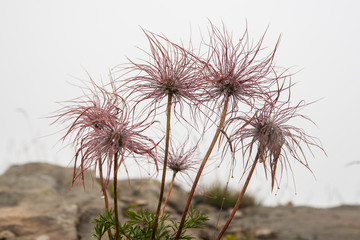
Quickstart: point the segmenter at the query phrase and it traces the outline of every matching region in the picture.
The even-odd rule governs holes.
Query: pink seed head
[[[119,167],[123,161],[125,157],[139,155],[147,155],[153,158],[157,165],[154,152],[155,142],[151,139],[144,135],[144,131],[155,122],[145,123],[145,120],[138,123],[134,123],[135,118],[129,105],[121,98],[113,92],[109,92],[94,83],[94,90],[91,90],[91,95],[86,95],[82,98],[72,101],[70,105],[66,106],[62,109],[60,114],[56,115],[56,121],[61,123],[70,122],[66,133],[63,138],[64,139],[73,135],[73,143],[76,149],[75,157],[73,183],[78,178],[84,179],[84,171],[96,165],[100,159],[102,164],[106,163],[108,171],[106,178],[106,185],[110,176],[110,172],[115,158],[120,159]]]
[[[325,153],[320,143],[317,139],[306,134],[304,130],[296,127],[289,124],[289,121],[295,118],[303,118],[311,121],[308,117],[299,114],[299,110],[306,105],[303,101],[291,108],[287,103],[274,102],[265,104],[263,108],[258,110],[254,116],[244,115],[235,119],[240,121],[239,126],[233,133],[231,137],[236,150],[241,149],[244,159],[247,153],[249,157],[253,150],[256,151],[259,162],[264,164],[265,170],[270,172],[272,183],[272,190],[276,179],[277,166],[280,164],[281,170],[291,168],[289,159],[293,158],[309,169],[308,163],[306,159],[305,150],[305,146],[312,154],[312,148],[316,147],[320,149]],[[248,159],[245,165],[249,164],[250,159]]]
[[[153,109],[157,109],[162,106],[162,101],[170,95],[172,96],[172,104],[179,105],[182,110],[184,103],[191,107],[197,106],[203,96],[201,92],[204,82],[199,73],[196,64],[196,60],[190,50],[186,50],[185,48],[173,43],[166,38],[150,32],[144,31],[149,42],[151,51],[145,53],[150,57],[148,61],[142,61],[136,62],[130,60],[130,65],[122,70],[128,70],[126,72],[135,74],[124,81],[123,86],[126,90],[137,103],[146,103],[147,108]],[[182,111],[175,112],[176,116],[182,116]]]
[[[218,104],[222,105],[225,99],[229,99],[232,107],[230,112],[237,112],[240,101],[254,108],[255,103],[267,101],[274,93],[269,89],[280,80],[286,78],[285,73],[276,73],[273,62],[280,38],[271,52],[265,55],[262,44],[265,37],[265,33],[255,45],[249,40],[247,29],[238,41],[234,41],[231,33],[228,32],[225,27],[220,29],[211,24],[211,27],[208,46],[208,55],[207,60],[204,60],[205,64],[202,73],[203,78],[207,81],[209,100],[211,99],[213,104]]]

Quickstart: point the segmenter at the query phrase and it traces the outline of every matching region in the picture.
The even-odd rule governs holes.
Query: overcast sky
[[[143,56],[137,47],[146,49],[148,45],[140,27],[165,35],[173,41],[188,41],[190,34],[194,41],[199,40],[199,31],[206,33],[210,20],[218,26],[223,22],[236,37],[243,32],[247,20],[250,37],[256,40],[269,27],[263,46],[273,47],[280,33],[282,38],[276,59],[277,66],[291,67],[291,72],[298,72],[292,78],[297,84],[293,91],[293,99],[311,101],[320,100],[303,111],[316,122],[317,127],[305,123],[303,127],[308,133],[320,139],[329,157],[316,151],[315,158],[309,155],[308,160],[315,176],[295,162],[294,169],[296,190],[291,179],[282,182],[280,192],[271,194],[269,184],[259,172],[251,183],[250,192],[257,194],[259,199],[266,204],[276,204],[291,201],[295,204],[326,207],[342,204],[360,204],[360,130],[359,126],[360,108],[360,83],[359,78],[360,60],[360,5],[358,1],[342,0],[313,1],[307,0],[296,1],[286,0],[254,0],[250,1],[232,0],[213,1],[194,0],[172,1],[168,0],[116,1],[53,1],[49,0],[37,1],[0,0],[0,86],[1,122],[2,129],[0,137],[0,172],[5,171],[10,165],[33,161],[48,162],[66,166],[71,158],[71,149],[61,150],[61,144],[55,144],[60,135],[46,136],[60,129],[49,126],[50,120],[43,118],[60,107],[56,102],[76,98],[81,92],[71,85],[75,78],[87,79],[86,69],[94,79],[106,79],[110,68],[124,62],[126,57],[136,58]]]

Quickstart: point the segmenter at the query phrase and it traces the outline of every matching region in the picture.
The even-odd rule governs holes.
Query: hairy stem
[[[173,173],[173,175],[171,183],[169,187],[169,189],[165,200],[160,214],[160,217],[162,217],[166,206],[172,190],[174,182],[177,172],[177,171],[174,170]]]
[[[217,236],[216,240],[220,240],[222,236],[225,232],[232,220],[235,214],[239,207],[247,189],[247,188],[252,176],[259,158],[259,152],[258,152],[253,163],[247,178],[245,182],[241,192],[233,209],[230,215],[225,224],[221,230],[218,236]]]
[[[118,159],[118,153],[115,153],[114,158],[114,176],[113,180],[114,192],[114,203],[115,219],[116,229],[115,236],[115,240],[120,240],[120,226],[118,212],[118,207],[117,184],[117,177]]]
[[[106,189],[103,176],[102,167],[101,157],[98,158],[99,169],[100,181],[104,198],[105,206],[105,208],[108,212],[109,208],[109,204],[108,200],[107,189]],[[111,239],[111,235],[112,235],[110,228],[108,231],[108,235],[109,239]]]
[[[229,100],[229,98],[227,98],[224,103],[224,105],[219,125],[213,139],[207,152],[200,166],[190,192],[188,198],[187,203],[186,203],[180,224],[175,238],[177,240],[179,239],[186,219],[187,213],[189,209],[194,193],[202,173],[207,161],[208,160],[215,145],[221,132],[224,125],[225,119],[226,117]]]
[[[157,230],[159,217],[161,206],[163,199],[164,190],[166,174],[167,164],[168,154],[169,150],[170,132],[170,123],[171,111],[172,97],[172,93],[168,93],[167,113],[167,123],[166,132],[165,147],[164,160],[161,185],[159,200],[156,214],[155,219],[152,236],[152,240],[156,239],[155,238],[156,232]]]

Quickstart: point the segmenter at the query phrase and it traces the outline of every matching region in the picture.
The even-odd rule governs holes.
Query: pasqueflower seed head
[[[231,35],[224,26],[221,30],[212,24],[211,25],[208,47],[208,55],[204,69],[202,73],[203,78],[207,80],[209,97],[215,105],[224,103],[225,99],[229,99],[231,106],[230,112],[236,112],[238,109],[238,104],[241,102],[253,107],[256,102],[263,102],[268,100],[272,94],[271,87],[280,80],[286,78],[286,74],[282,73],[276,73],[273,62],[275,54],[277,50],[280,38],[271,52],[265,55],[262,45],[266,32],[255,45],[250,42],[247,29],[238,41],[234,41]]]
[[[240,127],[235,130],[231,137],[236,150],[242,150],[242,157],[249,156],[246,166],[249,164],[250,156],[255,150],[258,158],[259,162],[264,164],[265,172],[270,171],[273,189],[276,179],[277,166],[281,165],[281,172],[285,169],[291,168],[289,160],[293,158],[309,169],[308,163],[306,158],[305,147],[312,155],[312,147],[316,147],[320,149],[325,153],[320,143],[317,139],[306,134],[303,129],[290,125],[289,121],[295,118],[302,118],[311,121],[308,117],[300,114],[298,110],[307,105],[302,101],[297,106],[292,107],[285,103],[276,102],[271,104],[265,104],[263,108],[257,111],[254,116],[237,117],[237,120],[241,120]],[[278,106],[273,104],[279,104]]]
[[[175,144],[171,141],[170,145],[167,162],[167,168],[171,169],[173,172],[183,174],[190,178],[189,173],[191,171],[196,171],[198,166],[201,162],[196,153],[198,149],[198,144],[196,144],[191,147],[188,146],[188,142],[184,141],[183,143],[179,144]],[[159,162],[163,164],[164,158],[164,149],[160,148],[159,155],[160,153]]]
[[[183,103],[186,103],[190,106],[195,106],[199,103],[201,94],[199,93],[203,85],[200,76],[196,67],[196,61],[190,51],[182,47],[171,42],[166,38],[146,31],[144,31],[149,42],[151,51],[147,53],[150,60],[137,62],[130,60],[130,66],[125,68],[130,73],[136,73],[135,76],[128,78],[122,86],[135,97],[136,102],[141,103],[146,102],[148,105],[144,108],[157,109],[164,103],[162,100],[170,95],[172,96],[172,101],[175,105],[179,104],[181,110],[174,113],[178,116],[182,116]]]
[[[154,141],[142,133],[153,123],[134,123],[134,116],[131,112],[130,107],[115,93],[108,92],[100,86],[96,86],[91,95],[86,95],[82,98],[72,101],[72,104],[63,108],[60,113],[56,115],[56,122],[71,122],[63,139],[69,137],[74,134],[73,143],[76,149],[75,157],[73,183],[78,178],[84,179],[84,171],[97,164],[100,158],[102,164],[106,163],[108,171],[106,178],[106,184],[108,182],[113,164],[114,158],[120,159],[119,167],[124,160],[124,158],[130,155],[149,155],[156,161],[155,155],[153,151],[156,145]]]

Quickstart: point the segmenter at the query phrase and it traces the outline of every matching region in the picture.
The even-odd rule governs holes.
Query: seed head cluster
[[[156,144],[153,140],[143,134],[143,131],[154,123],[134,123],[132,118],[133,116],[129,107],[122,98],[113,93],[108,92],[102,87],[94,85],[96,91],[91,91],[90,95],[85,95],[84,97],[71,102],[72,104],[63,108],[57,116],[56,122],[71,122],[67,132],[63,138],[64,140],[71,135],[75,135],[73,142],[76,148],[75,157],[73,182],[79,178],[83,180],[85,171],[98,163],[99,158],[102,164],[106,164],[108,171],[106,179],[107,184],[110,176],[110,171],[113,165],[114,158],[120,159],[120,165],[124,160],[124,156],[135,155],[148,155],[156,162],[154,150]]]
[[[212,114],[220,117],[219,111],[226,101],[229,105],[229,109],[225,108],[224,126],[221,130],[222,139],[227,139],[227,149],[234,153],[241,152],[246,167],[250,164],[254,152],[257,158],[270,173],[273,187],[276,181],[276,174],[279,164],[282,170],[288,166],[290,156],[308,167],[304,151],[304,145],[310,150],[314,146],[322,149],[316,138],[309,137],[302,129],[290,125],[290,120],[298,117],[310,120],[297,112],[307,104],[300,103],[292,108],[289,104],[290,100],[279,101],[280,93],[292,87],[286,70],[277,71],[274,61],[280,38],[270,52],[264,52],[263,44],[265,33],[255,44],[250,40],[247,31],[236,41],[224,26],[220,29],[211,24],[208,42],[202,41],[200,49],[206,48],[206,54],[196,54],[192,47],[186,48],[171,41],[165,37],[144,30],[150,49],[149,53],[145,51],[148,60],[139,61],[129,60],[128,64],[119,66],[114,73],[125,72],[110,82],[110,87],[119,84],[119,88],[113,87],[111,92],[106,91],[104,86],[98,86],[92,82],[95,89],[88,95],[70,102],[70,106],[65,106],[56,117],[58,122],[71,122],[63,139],[72,136],[76,148],[74,180],[82,176],[85,170],[95,165],[101,159],[100,164],[106,164],[109,171],[113,165],[114,158],[123,163],[128,156],[145,156],[157,164],[156,153],[160,140],[145,135],[146,130],[156,125],[157,110],[166,111],[164,99],[171,99],[167,106],[175,111],[167,116],[175,114],[179,123],[182,119],[191,124],[196,121],[194,114],[186,115],[184,108],[205,119],[201,122],[217,123]],[[186,150],[183,143],[178,148],[171,147],[166,166],[174,171],[196,170],[193,158],[196,147]],[[144,107],[142,119],[135,117],[137,107]],[[202,131],[201,136],[205,136],[207,127],[203,127]],[[242,106],[251,107],[243,111]],[[110,171],[106,178],[110,177]]]

